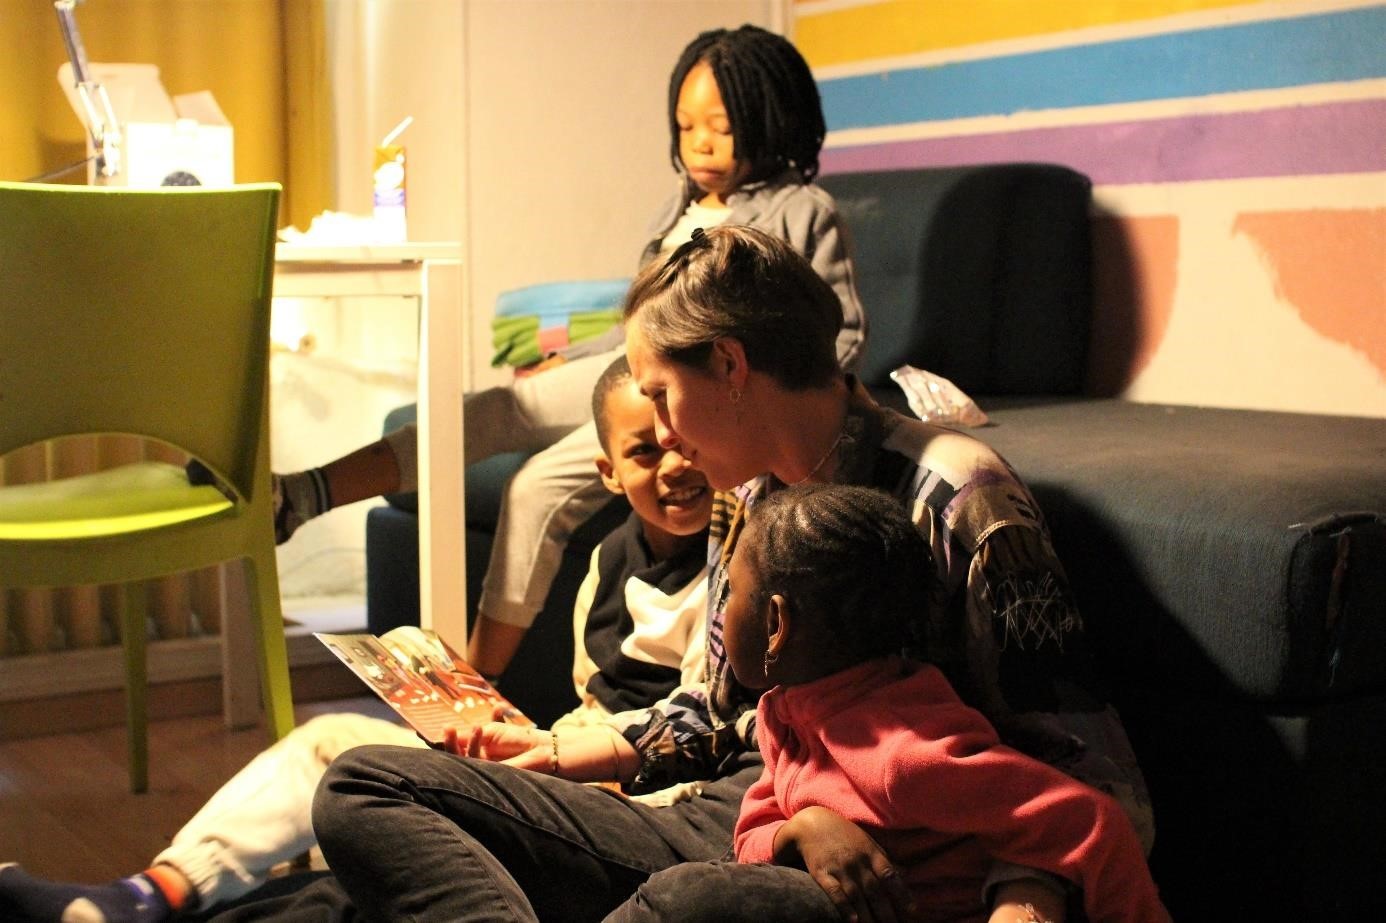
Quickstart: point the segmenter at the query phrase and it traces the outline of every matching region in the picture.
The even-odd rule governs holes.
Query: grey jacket
[[[724,224],[751,226],[781,238],[809,260],[816,272],[833,288],[842,303],[844,322],[837,340],[837,355],[843,370],[852,371],[864,353],[867,331],[867,320],[856,289],[849,242],[832,197],[819,186],[803,182],[798,173],[790,169],[772,180],[747,184],[726,198],[731,211]],[[639,261],[642,267],[658,255],[663,238],[682,215],[698,190],[687,177],[680,177],[681,191],[668,200],[651,226],[652,236]],[[625,333],[619,326],[603,335],[563,350],[568,359],[597,354],[620,347]]]

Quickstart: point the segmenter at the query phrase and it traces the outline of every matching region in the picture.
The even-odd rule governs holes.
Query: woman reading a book
[[[498,724],[483,726],[466,742],[465,751],[500,763],[425,751],[365,748],[348,752],[331,766],[315,801],[314,824],[337,879],[367,918],[385,920],[595,920],[652,905],[697,904],[696,893],[660,894],[658,872],[687,862],[727,856],[743,794],[762,772],[753,723],[757,693],[738,684],[726,661],[721,608],[729,560],[748,507],[787,485],[816,481],[878,486],[896,498],[931,544],[937,591],[919,602],[916,627],[966,701],[983,712],[1012,745],[1116,796],[1142,826],[1145,792],[1128,749],[1109,754],[1101,745],[1125,741],[1114,713],[1085,689],[1084,630],[1037,506],[1006,462],[976,439],[882,409],[838,365],[832,348],[843,319],[839,300],[803,258],[769,234],[724,225],[701,233],[637,277],[625,305],[628,359],[641,391],[653,402],[659,445],[679,448],[717,489],[707,560],[712,564],[705,681],[683,686],[652,708],[617,714],[605,727],[546,737]],[[889,857],[854,824],[827,811],[786,824],[787,848],[830,895],[786,915],[803,920],[836,919],[838,909],[864,920],[904,918],[909,898]],[[1026,902],[1061,920],[1064,886],[1042,872],[998,864],[988,873],[988,896],[998,918],[1013,922]],[[656,808],[575,783],[608,775],[614,761],[629,791],[650,791],[680,783],[681,800]],[[1103,740],[1081,740],[1082,728],[1103,727]]]

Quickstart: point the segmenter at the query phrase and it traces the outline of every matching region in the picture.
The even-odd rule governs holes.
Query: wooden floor
[[[264,729],[227,731],[219,714],[150,722],[150,789],[143,795],[129,793],[125,728],[118,727],[0,742],[0,863],[18,861],[32,873],[53,879],[97,883],[141,871],[201,805],[226,780],[269,743]],[[321,701],[296,707],[299,723],[317,714],[347,710],[387,716],[389,707],[370,697]]]

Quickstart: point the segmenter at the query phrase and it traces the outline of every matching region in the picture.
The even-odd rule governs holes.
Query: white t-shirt
[[[659,254],[664,255],[691,239],[693,231],[698,228],[711,228],[723,223],[730,214],[731,209],[725,205],[717,207],[707,207],[691,201],[683,214],[667,233],[661,242]]]

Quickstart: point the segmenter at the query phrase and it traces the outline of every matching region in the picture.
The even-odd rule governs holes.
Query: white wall
[[[529,283],[632,275],[653,212],[673,187],[666,122],[667,77],[683,46],[703,29],[752,23],[781,30],[787,0],[326,0],[334,116],[336,211],[369,214],[372,148],[407,115],[415,119],[399,140],[407,149],[408,226],[411,240],[460,240],[464,255],[460,284],[432,295],[466,312],[471,344],[468,379],[473,387],[508,382],[511,373],[489,368],[491,312],[497,293]],[[282,472],[317,465],[376,438],[386,409],[407,400],[412,386],[404,361],[416,329],[396,305],[344,304],[306,308],[293,318],[320,343],[313,356],[277,354],[272,367],[276,397],[274,468]],[[360,591],[365,504],[356,504],[310,522],[279,553],[285,596]],[[303,330],[296,327],[284,337],[292,342]]]
[[[498,292],[537,282],[632,275],[652,213],[673,186],[665,118],[667,77],[682,47],[702,29],[751,23],[779,29],[785,20],[784,0],[328,0],[336,64],[333,75],[337,121],[339,209],[367,211],[371,147],[406,114],[416,119],[401,139],[407,148],[410,238],[461,240],[465,246],[462,295],[471,333],[473,386],[505,381],[509,373],[489,369],[491,308]]]
[[[666,117],[668,76],[682,48],[701,30],[750,22],[774,29],[782,18],[780,0],[588,0],[533,2],[470,0],[466,27],[467,185],[467,293],[470,303],[477,384],[504,379],[502,373],[487,368],[490,308],[499,292],[539,281],[632,276],[654,212],[674,188]]]

